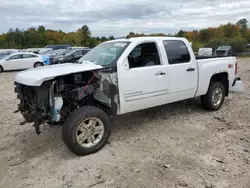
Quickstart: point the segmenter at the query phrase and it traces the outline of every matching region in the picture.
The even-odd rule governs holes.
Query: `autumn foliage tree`
[[[49,44],[70,44],[74,46],[84,46],[93,47],[104,41],[111,40],[115,38],[112,36],[92,37],[91,32],[88,26],[84,25],[80,28],[74,32],[66,33],[60,30],[59,31],[47,29],[41,25],[36,28],[34,27],[29,28],[26,30],[22,30],[18,28],[15,29],[11,28],[7,33],[3,33],[0,37],[0,48],[19,48],[19,49],[35,47],[43,47]],[[126,36],[129,37],[152,36],[171,36],[184,37],[188,39],[192,44],[194,51],[198,51],[199,47],[211,47],[214,49],[221,45],[232,45],[238,52],[245,51],[245,47],[248,42],[250,42],[250,30],[248,27],[248,20],[244,18],[244,19],[239,20],[236,24],[230,23],[220,26],[216,28],[208,28],[200,30],[187,31],[181,30],[175,34],[155,33],[148,34],[131,32]]]
[[[114,39],[114,37],[113,36],[107,37],[91,37],[91,32],[88,27],[87,25],[84,25],[76,31],[72,32],[66,33],[60,30],[59,31],[47,29],[43,26],[41,25],[36,28],[34,27],[29,28],[26,30],[21,30],[17,28],[15,29],[9,29],[9,31],[0,35],[0,48],[15,48],[20,49],[40,47],[44,47],[49,44],[70,44],[74,46],[84,46],[93,47],[102,42],[108,40]]]

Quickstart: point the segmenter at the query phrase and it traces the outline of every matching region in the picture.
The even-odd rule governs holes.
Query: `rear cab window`
[[[163,43],[168,59],[169,64],[172,65],[178,64],[189,63],[191,61],[191,57],[187,47],[185,43],[183,41],[175,40],[164,40]]]

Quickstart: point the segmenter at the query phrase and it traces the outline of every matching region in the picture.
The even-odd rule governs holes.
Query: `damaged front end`
[[[40,134],[40,125],[45,123],[54,124],[59,124],[63,123],[69,114],[75,109],[87,105],[95,105],[102,109],[108,113],[117,113],[118,103],[118,94],[117,83],[112,77],[110,73],[105,73],[98,71],[86,71],[88,72],[74,73],[57,77],[51,80],[44,81],[40,86],[29,86],[15,82],[15,93],[17,93],[17,97],[20,101],[17,112],[21,112],[25,120],[21,125],[28,123],[33,123],[37,134]]]
[[[28,86],[20,84],[19,84],[15,82],[15,93],[17,93],[17,98],[20,99],[20,104],[18,104],[18,110],[14,112],[16,113],[20,111],[23,116],[25,120],[25,121],[21,122],[20,125],[23,125],[27,123],[31,123],[34,122],[34,126],[38,135],[40,133],[39,129],[39,125],[43,123],[49,116],[48,111],[49,111],[49,107],[47,99],[49,98],[49,93],[47,89],[48,87],[48,83],[43,84],[39,87]]]

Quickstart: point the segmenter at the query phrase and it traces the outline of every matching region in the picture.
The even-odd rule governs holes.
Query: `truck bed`
[[[234,56],[220,56],[216,55],[218,56],[195,56],[196,58],[196,60],[205,59],[219,58],[232,57]]]
[[[213,75],[215,74],[225,72],[223,73],[228,74],[228,77],[229,85],[232,85],[235,77],[235,69],[236,57],[231,56],[225,57],[219,56],[215,56],[211,57],[204,57],[199,59],[198,57],[197,62],[197,63],[199,71],[199,77],[197,94],[195,95],[200,96],[206,94],[210,80],[211,79],[208,79],[207,75]]]

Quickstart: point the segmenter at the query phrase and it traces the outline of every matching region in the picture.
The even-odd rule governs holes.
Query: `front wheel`
[[[3,67],[0,65],[0,73],[4,71]]]
[[[91,154],[95,153],[104,147],[110,137],[111,129],[109,116],[105,112],[98,108],[93,106],[86,106],[81,108],[80,108],[75,111],[71,114],[69,116],[66,120],[63,126],[63,130],[62,135],[64,142],[71,151],[76,154],[82,156]]]
[[[219,110],[223,104],[225,99],[225,87],[222,83],[218,82],[211,82],[211,83],[207,92],[207,94],[201,97],[201,101],[204,108],[208,110],[215,111]]]

